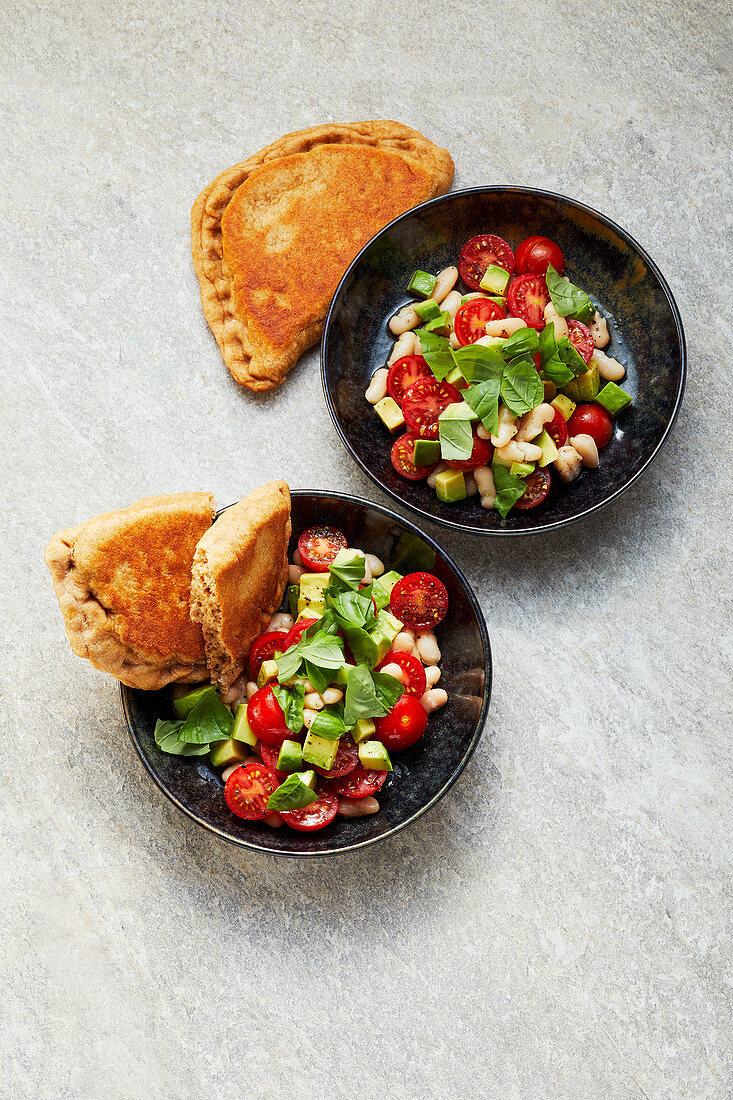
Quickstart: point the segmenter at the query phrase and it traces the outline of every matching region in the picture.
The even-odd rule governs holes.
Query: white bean
[[[413,331],[407,331],[398,338],[387,361],[389,367],[398,359],[414,352],[416,336]]]
[[[423,663],[427,665],[433,665],[440,662],[441,654],[435,634],[431,631],[429,631],[418,635],[416,643],[420,658]]]
[[[452,323],[461,304],[461,296],[459,292],[455,291],[451,291],[443,300],[441,304],[442,310],[449,313]]]
[[[591,359],[597,364],[600,376],[606,381],[618,381],[623,378],[626,373],[625,367],[617,360],[608,356],[600,349],[596,348]]]
[[[597,444],[591,436],[583,433],[570,438],[569,443],[577,451],[581,458],[584,466],[591,468],[597,468],[599,464],[599,457]]]
[[[274,828],[280,828],[284,825],[283,820],[280,814],[276,812],[273,812],[263,817],[262,822],[267,825]]]
[[[508,317],[510,318],[493,320],[488,322],[485,327],[487,336],[494,337],[507,338],[519,329],[527,327],[526,322],[519,318]]]
[[[239,695],[239,689],[234,684],[230,688],[223,692],[220,692],[221,701],[227,705],[229,705],[235,702]]]
[[[324,705],[324,700],[322,695],[318,692],[313,691],[305,695],[304,701],[307,708],[317,711],[322,709]]]
[[[449,266],[439,272],[436,278],[436,284],[432,296],[437,303],[441,304],[454,287],[459,275],[458,268],[454,266]]]
[[[292,584],[299,584],[301,575],[306,571],[302,567],[295,565],[290,565],[288,573],[289,583]]]
[[[456,331],[452,331],[449,337],[449,343],[452,349],[455,350],[462,346],[455,332]]]
[[[437,474],[446,469],[447,467],[446,463],[440,462],[433,471],[427,478],[427,483],[431,488],[435,489],[436,483]]]
[[[420,661],[422,660],[416,643],[413,644],[412,654],[416,659]]]
[[[568,336],[568,327],[566,319],[558,314],[552,302],[549,302],[544,310],[545,324],[554,323],[554,334],[556,341],[564,336]]]
[[[550,423],[554,418],[556,410],[548,403],[542,403],[521,417],[515,439],[516,443],[529,442],[542,432],[546,423]]]
[[[387,382],[388,372],[387,368],[379,368],[372,377],[365,393],[365,397],[368,402],[373,405],[384,398],[387,392]]]
[[[276,632],[289,631],[294,624],[293,616],[288,613],[279,612],[273,615],[267,628],[267,632]]]
[[[477,485],[472,473],[466,472],[464,476],[465,489],[467,498],[477,494]]]
[[[403,307],[393,316],[389,322],[389,329],[395,336],[399,336],[409,330],[417,328],[422,321],[410,303]]]
[[[413,352],[418,355],[422,354],[422,348],[420,343],[419,334],[415,332],[415,340]]]
[[[317,711],[313,709],[305,707],[303,713],[303,720],[304,726],[309,730],[317,715]]]
[[[404,683],[404,672],[400,665],[396,663],[390,663],[380,667],[380,671],[392,676]]]
[[[421,698],[421,703],[428,714],[445,705],[448,699],[447,692],[441,688],[430,688]]]
[[[428,689],[433,688],[439,680],[441,675],[441,669],[437,664],[432,666],[428,666],[425,670],[426,684]]]
[[[492,444],[498,449],[503,447],[516,435],[517,431],[516,419],[513,413],[504,404],[500,404],[498,415],[498,431],[490,436]]]
[[[558,458],[554,460],[553,464],[558,471],[562,480],[567,483],[571,482],[580,475],[582,467],[582,460],[580,455],[572,445],[566,445],[558,449]]]
[[[412,652],[415,642],[414,636],[411,635],[404,632],[400,632],[393,641],[392,646],[393,650],[397,652]]]
[[[229,777],[241,766],[243,762],[239,762],[226,767],[221,774],[222,783],[223,781],[225,784]]]
[[[303,567],[303,562],[300,554],[297,548],[296,548],[293,554],[293,563],[298,566]]]
[[[519,442],[512,440],[501,448],[497,448],[497,453],[498,457],[503,463],[522,462],[531,462],[538,461],[542,456],[542,452],[541,448],[531,443],[523,442]]]
[[[381,576],[385,572],[385,567],[382,561],[375,554],[369,553],[365,556],[373,578]]]
[[[248,699],[252,698],[253,695],[258,691],[258,687],[256,682],[250,681],[246,684],[246,694]]]
[[[608,344],[610,339],[606,318],[596,309],[593,321],[589,327],[594,339],[594,344],[596,348],[603,348]]]
[[[348,818],[356,818],[377,813],[380,807],[378,802],[373,796],[367,796],[359,799],[339,799],[338,815]]]
[[[496,493],[493,472],[488,466],[482,466],[474,470],[473,473],[481,499],[481,506],[487,509],[493,508],[496,497]]]
[[[343,699],[343,693],[340,689],[333,687],[328,687],[323,693],[323,698],[324,704],[331,705],[338,703]]]

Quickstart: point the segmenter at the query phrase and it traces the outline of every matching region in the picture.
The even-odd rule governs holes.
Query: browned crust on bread
[[[306,326],[288,355],[284,355],[278,372],[273,372],[271,362],[267,371],[259,371],[245,320],[237,315],[233,281],[223,259],[221,219],[236,189],[263,164],[327,144],[368,145],[398,153],[426,170],[433,186],[421,201],[444,194],[452,183],[454,168],[450,154],[411,128],[390,120],[382,120],[347,124],[327,124],[298,131],[284,136],[246,160],[221,173],[199,195],[192,208],[192,247],[194,266],[199,280],[203,310],[227,366],[235,380],[253,390],[267,390],[278,386],[300,354],[317,341],[322,332],[324,316]]]

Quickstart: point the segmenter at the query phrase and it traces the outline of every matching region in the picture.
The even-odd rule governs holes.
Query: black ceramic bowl
[[[449,703],[431,716],[426,734],[413,748],[394,755],[394,770],[379,793],[380,812],[361,819],[336,819],[329,827],[313,833],[297,832],[285,827],[278,830],[237,818],[226,806],[219,772],[209,766],[205,758],[179,758],[158,751],[153,736],[156,718],[173,718],[170,689],[152,692],[121,687],[122,704],[132,741],[147,771],[160,788],[184,813],[224,839],[247,848],[286,856],[319,856],[354,850],[386,838],[418,818],[442,797],[459,776],[478,743],[488,708],[491,688],[491,653],[484,617],[468,582],[443,550],[408,521],[367,501],[335,493],[294,490],[292,494],[292,555],[300,531],[319,522],[333,525],[344,531],[349,543],[377,554],[390,567],[404,573],[427,568],[444,581],[451,599],[448,615],[437,631],[441,650],[441,684],[449,693]]]
[[[322,373],[326,400],[338,432],[355,461],[384,491],[422,516],[459,530],[488,535],[515,535],[550,530],[592,514],[628,488],[649,465],[668,436],[681,402],[685,378],[685,340],[679,312],[667,283],[653,261],[632,237],[607,217],[574,200],[549,192],[517,187],[487,187],[452,193],[424,204],[398,218],[374,237],[350,265],[336,292],[327,317],[322,344]],[[410,298],[405,289],[415,268],[434,272],[457,263],[460,250],[469,238],[487,232],[498,234],[515,247],[528,235],[545,235],[557,241],[566,256],[568,277],[587,291],[607,316],[613,337],[606,353],[619,359],[629,368],[623,386],[633,397],[633,405],[619,416],[613,440],[602,452],[599,469],[586,471],[569,488],[553,475],[553,488],[545,503],[530,511],[511,511],[504,521],[495,510],[483,510],[476,497],[457,504],[442,504],[426,483],[408,481],[395,473],[390,460],[391,438],[363,397],[370,377],[387,359],[394,340],[387,328],[388,319]]]

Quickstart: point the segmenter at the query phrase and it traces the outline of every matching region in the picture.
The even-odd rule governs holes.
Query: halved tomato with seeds
[[[389,394],[397,404],[401,406],[404,394],[411,385],[420,378],[433,377],[431,370],[423,356],[411,354],[399,358],[390,366],[387,378],[387,388]]]
[[[524,321],[527,326],[540,330],[545,327],[544,310],[551,299],[547,287],[545,277],[537,274],[525,274],[517,277],[509,286],[507,294],[507,304],[512,314]]]
[[[324,525],[319,525],[308,529],[301,534],[298,540],[298,550],[304,567],[312,572],[328,572],[330,566],[340,550],[349,547],[345,535],[337,529]]]
[[[331,768],[326,770],[314,764],[314,770],[326,779],[339,778],[349,774],[359,764],[358,748],[348,734],[341,737],[335,759]]]
[[[304,807],[287,811],[280,811],[280,815],[285,823],[298,831],[313,831],[323,828],[333,820],[338,810],[338,796],[328,789],[317,787],[318,799]]]
[[[228,778],[225,785],[225,799],[230,810],[239,817],[248,820],[259,820],[268,815],[267,802],[279,785],[277,777],[264,763],[251,762],[237,768]]]
[[[490,321],[505,318],[505,313],[497,304],[488,298],[474,298],[467,302],[458,309],[454,322],[454,328],[457,339],[462,346],[471,344],[486,335],[486,326]]]
[[[460,392],[452,385],[445,381],[439,382],[433,377],[418,380],[410,386],[403,398],[402,410],[406,425],[410,430],[427,439],[438,439],[438,417],[450,405],[461,401]]]
[[[393,588],[390,599],[390,607],[393,614],[403,623],[411,629],[418,631],[432,630],[440,623],[447,613],[449,601],[448,592],[442,581],[431,573],[423,572],[414,572],[403,577]]]
[[[416,465],[414,461],[414,449],[415,441],[421,438],[417,432],[409,431],[396,440],[392,447],[391,454],[391,459],[394,469],[402,476],[410,480],[421,480],[429,476],[436,464],[428,465]]]
[[[400,666],[400,679],[403,684],[405,692],[421,698],[426,690],[427,684],[425,672],[423,665],[413,654],[404,651],[390,650],[378,667],[382,671],[390,664]]]
[[[520,510],[529,510],[541,504],[547,497],[551,484],[551,476],[547,469],[537,467],[527,480],[524,495],[515,502],[514,507]]]
[[[594,343],[593,336],[589,328],[581,321],[569,317],[566,319],[568,327],[568,338],[570,342],[588,365],[593,357],[594,347]]]
[[[546,424],[545,429],[555,443],[558,448],[566,445],[568,438],[568,428],[565,419],[560,411],[556,408],[553,420],[548,424]]]
[[[515,256],[510,246],[504,239],[492,234],[482,234],[472,238],[464,245],[459,258],[459,273],[464,282],[474,290],[479,290],[479,286],[488,266],[494,265],[502,268],[512,274],[515,266]]]

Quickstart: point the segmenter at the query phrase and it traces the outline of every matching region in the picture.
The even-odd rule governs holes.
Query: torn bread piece
[[[192,563],[196,546],[214,519],[214,499],[202,491],[147,497],[125,508],[99,515],[81,525],[55,534],[45,553],[73,652],[132,688],[155,690],[173,682],[193,683],[208,680],[202,628],[190,618],[189,609]]]
[[[202,626],[211,678],[224,690],[228,689],[244,668],[252,642],[263,630],[281,602],[288,579],[287,549],[291,532],[289,487],[284,481],[273,481],[253,491],[236,504],[224,511],[200,540],[194,555],[191,586],[191,618]]]

